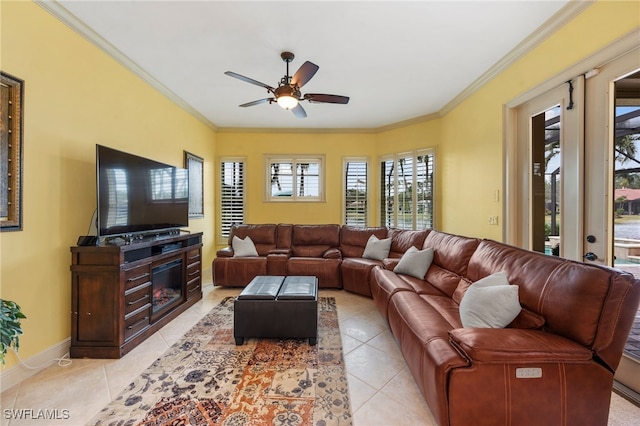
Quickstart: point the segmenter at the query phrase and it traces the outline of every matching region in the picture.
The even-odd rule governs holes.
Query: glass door
[[[519,106],[516,110],[516,163],[512,173],[519,186],[512,189],[512,196],[515,200],[514,213],[507,216],[517,220],[508,242],[531,250],[576,260],[582,260],[583,240],[583,193],[580,189],[583,184],[583,105],[584,79],[580,77],[568,83],[559,86]]]
[[[507,109],[507,154],[505,216],[510,222],[505,225],[505,240],[514,245],[566,258],[625,270],[640,278],[640,48],[636,47],[624,54],[617,55],[603,65],[568,83]],[[640,404],[640,313],[632,330],[616,375],[616,389]]]
[[[596,169],[601,171],[593,177],[606,175],[607,195],[603,208],[593,210],[597,213],[591,220],[597,221],[586,226],[595,226],[603,222],[604,233],[601,245],[593,244],[590,251],[604,258],[602,263],[630,272],[640,279],[640,56],[637,49],[601,68],[597,75],[587,82],[588,99],[587,116],[587,161],[597,161],[600,152],[606,152],[606,167]],[[616,390],[640,404],[640,311],[632,329],[620,364],[616,373]]]

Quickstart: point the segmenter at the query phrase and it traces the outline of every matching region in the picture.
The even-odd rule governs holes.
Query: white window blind
[[[403,229],[425,229],[433,227],[433,184],[434,156],[432,150],[422,150],[415,152],[396,155],[382,160],[380,164],[381,170],[381,192],[380,196],[381,202],[381,225]]]
[[[398,158],[396,162],[397,167],[396,196],[396,227],[402,229],[414,229],[413,224],[414,211],[413,206],[414,175],[413,158],[410,156]]]
[[[366,160],[345,160],[345,166],[344,215],[344,223],[347,225],[363,227],[367,226],[367,210],[368,180],[368,166]]]
[[[229,235],[230,229],[233,224],[240,224],[244,223],[244,161],[228,161],[222,160],[220,166],[220,181],[221,185],[220,192],[221,196],[220,211],[220,235],[226,239]]]
[[[395,189],[396,185],[395,172],[395,163],[393,159],[389,159],[381,161],[381,182],[380,186],[381,190],[380,219],[381,217],[381,226],[394,227],[395,225]]]
[[[430,152],[419,152],[417,157],[416,170],[416,229],[428,229],[433,228],[433,183],[434,155]]]

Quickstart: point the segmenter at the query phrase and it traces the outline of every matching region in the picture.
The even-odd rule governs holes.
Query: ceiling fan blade
[[[292,78],[291,83],[296,85],[300,88],[303,86],[315,75],[319,68],[320,67],[308,61],[306,61],[296,72]]]
[[[275,100],[275,98],[266,98],[262,99],[254,101],[239,105],[241,107],[248,107],[265,103],[270,102]]]
[[[250,78],[241,75],[230,71],[226,71],[224,74],[255,85],[265,88],[270,92],[274,92],[275,88],[272,87],[266,84]]]
[[[325,103],[346,104],[349,102],[349,97],[339,95],[323,94],[305,94],[303,98],[310,102],[315,103]]]
[[[306,112],[302,106],[299,103],[292,109],[291,110],[296,117],[299,118],[306,118],[307,116]]]

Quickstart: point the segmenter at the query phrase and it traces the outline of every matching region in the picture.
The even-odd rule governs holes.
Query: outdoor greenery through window
[[[222,159],[220,163],[220,194],[221,199],[220,204],[220,235],[226,239],[229,235],[230,229],[233,224],[240,224],[244,223],[244,161],[240,159]]]
[[[400,154],[382,159],[381,163],[380,208],[381,226],[393,227],[401,229],[427,229],[433,227],[433,201],[434,157],[433,150],[422,150],[416,152]]]
[[[316,157],[294,158],[286,158],[266,157],[267,182],[266,195],[266,201],[324,201],[323,179],[324,157]]]
[[[344,224],[354,226],[367,227],[367,210],[368,178],[368,165],[366,160],[360,159],[346,159],[344,163],[344,185]]]

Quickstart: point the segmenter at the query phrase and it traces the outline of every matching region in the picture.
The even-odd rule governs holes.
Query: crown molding
[[[527,54],[557,31],[579,15],[586,9],[594,4],[598,0],[569,0],[569,2],[533,32],[482,75],[456,96],[441,109],[438,114],[441,118],[448,113],[494,78],[506,70],[518,60]]]
[[[409,119],[387,125],[383,126],[373,129],[376,133],[381,133],[392,130],[405,127],[407,126],[419,124],[441,118],[441,115],[438,113],[431,113],[429,114],[423,115]]]
[[[172,102],[213,130],[218,130],[216,126],[203,115],[195,109],[179,96],[154,77],[114,46],[70,12],[55,0],[34,0],[35,3],[110,56],[127,69],[129,70],[166,97]]]
[[[290,134],[373,134],[377,133],[377,130],[372,128],[272,128],[242,127],[219,127],[215,130],[219,133],[267,133]]]
[[[171,101],[213,130],[222,133],[380,133],[433,120],[444,116],[494,78],[507,69],[513,64],[597,1],[598,0],[571,0],[561,9],[506,55],[455,97],[436,113],[432,113],[376,128],[252,128],[218,127],[176,94],[70,12],[55,0],[34,0],[34,2],[66,25],[103,51],[161,93]]]

